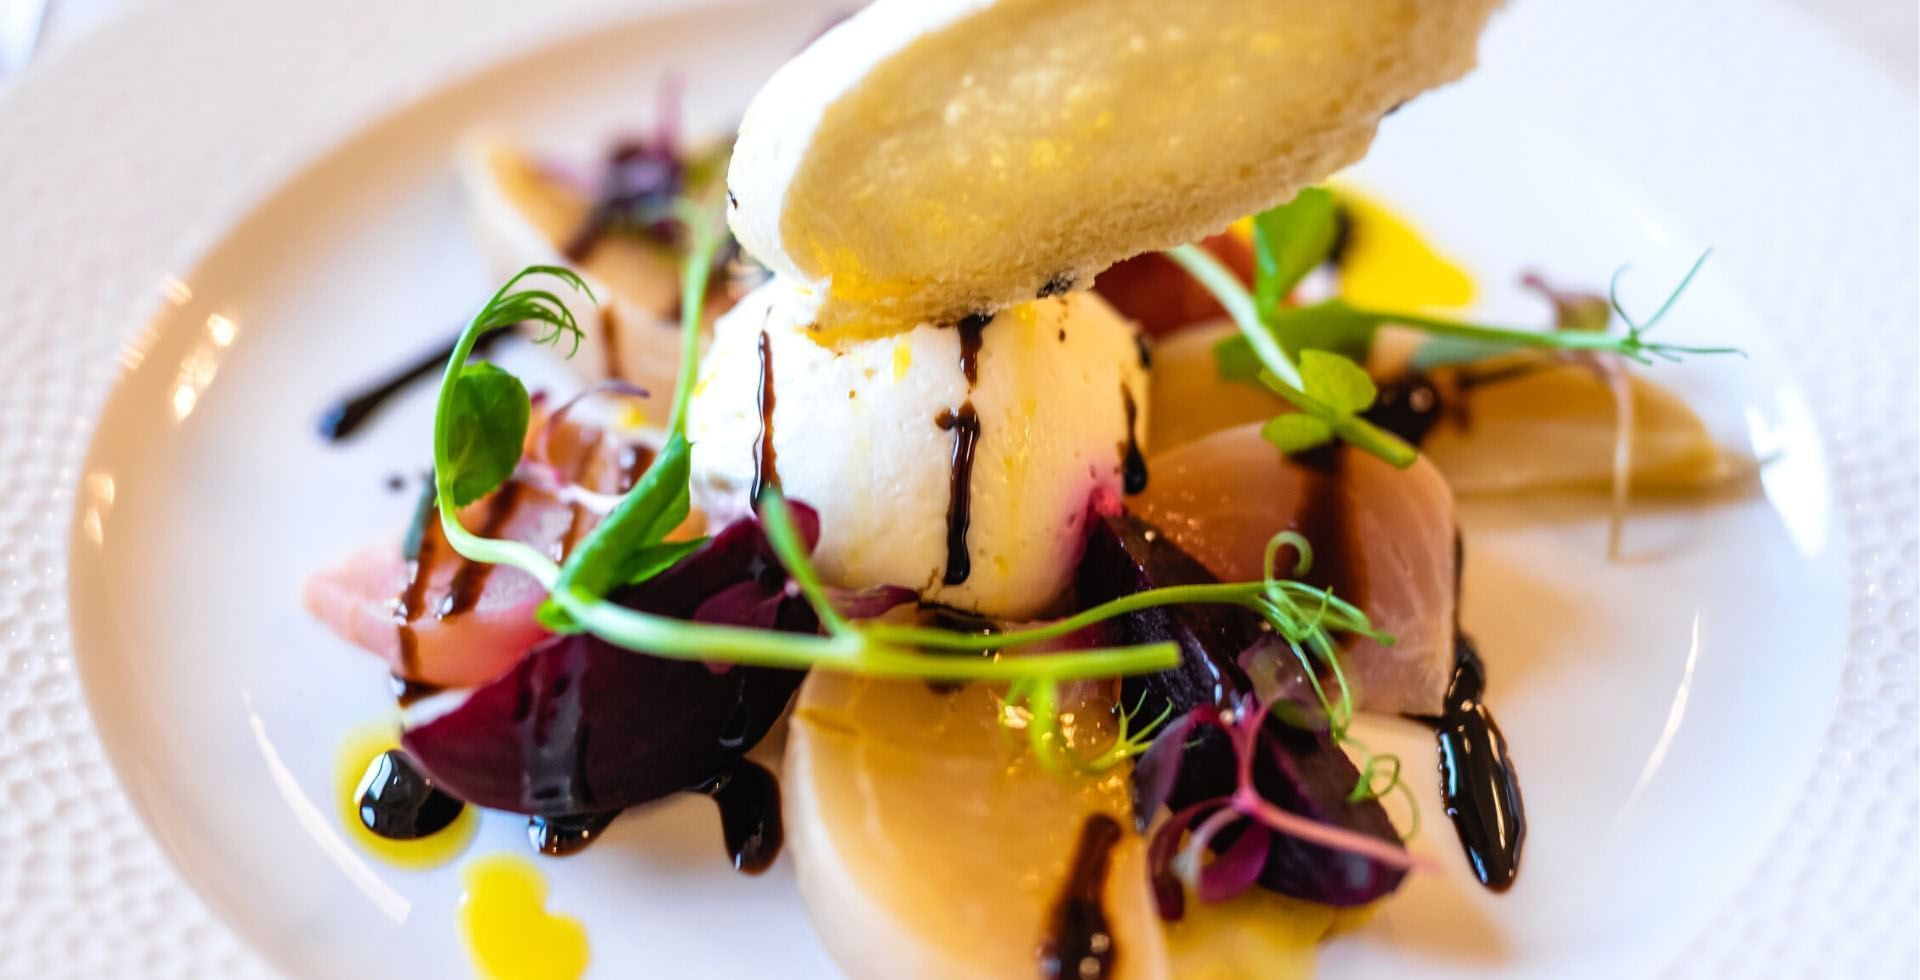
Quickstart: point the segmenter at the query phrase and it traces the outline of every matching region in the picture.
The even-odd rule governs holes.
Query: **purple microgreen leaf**
[[[820,535],[820,519],[817,511],[802,501],[786,499],[785,504],[794,529],[805,552],[810,556],[817,547]],[[767,542],[763,535],[760,546],[762,556],[769,561],[778,561],[778,557],[771,544]]]
[[[1255,884],[1264,868],[1270,850],[1271,834],[1263,825],[1249,821],[1241,827],[1236,839],[1202,868],[1195,890],[1202,902],[1217,903],[1237,897]]]
[[[847,619],[868,619],[877,617],[896,607],[917,601],[919,597],[915,590],[899,586],[878,586],[857,591],[829,586],[826,591],[834,607]]]
[[[778,591],[771,592],[759,582],[749,580],[735,583],[719,591],[701,603],[691,617],[692,621],[742,626],[763,629],[772,629],[777,621],[784,594]]]
[[[1613,313],[1609,297],[1601,294],[1561,289],[1550,284],[1537,273],[1529,272],[1522,277],[1521,285],[1547,299],[1554,308],[1554,324],[1556,329],[1593,332],[1604,332],[1610,324]]]
[[[1135,763],[1132,781],[1132,800],[1136,829],[1144,833],[1160,810],[1171,797],[1177,781],[1188,738],[1195,724],[1194,712],[1181,716],[1165,726]]]
[[[1228,800],[1223,797],[1195,803],[1170,816],[1154,833],[1149,843],[1147,856],[1148,870],[1159,915],[1165,921],[1178,921],[1184,913],[1184,886],[1173,869],[1174,859],[1178,855],[1183,837],[1190,826],[1226,805]]]

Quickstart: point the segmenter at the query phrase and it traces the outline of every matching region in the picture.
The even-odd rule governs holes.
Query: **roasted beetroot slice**
[[[665,659],[623,649],[588,635],[556,637],[534,648],[508,672],[475,689],[460,706],[403,734],[403,744],[425,771],[447,791],[468,802],[490,808],[547,817],[569,817],[612,812],[699,786],[722,774],[765,736],[797,689],[804,673],[762,668],[713,669],[703,663]],[[700,550],[642,585],[623,588],[612,597],[624,606],[660,615],[689,620],[712,597],[730,591],[738,601],[729,604],[756,626],[810,634],[818,622],[804,601],[784,595],[784,575],[754,520],[745,520],[725,528]],[[810,509],[795,504],[795,520],[809,546],[817,536],[817,520]]]
[[[453,796],[488,808],[551,817],[609,812],[644,803],[700,785],[725,771],[765,735],[799,685],[800,672],[740,667],[717,674],[701,663],[647,657],[584,635],[557,637],[536,648],[510,672],[475,690],[461,706],[404,734],[403,745],[424,770]]]
[[[1125,681],[1123,704],[1145,699],[1145,716],[1152,717],[1169,705],[1176,717],[1198,708],[1247,708],[1253,704],[1254,688],[1235,658],[1266,632],[1258,616],[1237,606],[1212,605],[1160,608],[1132,614],[1118,621],[1123,643],[1174,641],[1183,651],[1179,668]],[[1377,800],[1348,801],[1359,778],[1358,770],[1326,734],[1292,728],[1270,715],[1262,727],[1254,769],[1254,787],[1264,799],[1292,813],[1396,843],[1398,836]],[[1150,588],[1218,581],[1204,567],[1149,525],[1130,514],[1095,515],[1090,518],[1088,543],[1076,582],[1082,607]],[[1285,895],[1336,906],[1363,905],[1395,890],[1405,872],[1359,856],[1276,835],[1258,880],[1263,886]],[[1148,800],[1161,796],[1174,812],[1198,802],[1230,795],[1236,788],[1235,756],[1228,738],[1219,727],[1201,724],[1188,736],[1170,792],[1162,786],[1137,787],[1136,797]],[[1227,831],[1214,840],[1216,851],[1231,846],[1239,834]],[[1148,774],[1164,781],[1164,770]]]
[[[1400,838],[1378,800],[1351,801],[1349,797],[1360,776],[1346,755],[1324,734],[1293,728],[1270,716],[1263,724],[1253,777],[1259,794],[1285,810],[1397,844]],[[1263,885],[1281,893],[1334,906],[1364,905],[1396,890],[1406,872],[1370,859],[1308,843],[1285,835],[1277,835],[1260,879]]]

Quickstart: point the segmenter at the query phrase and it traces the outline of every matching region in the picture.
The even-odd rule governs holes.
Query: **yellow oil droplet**
[[[863,261],[851,249],[843,247],[828,249],[808,239],[801,253],[812,260],[809,264],[822,276],[831,280],[833,292],[852,305],[864,305],[905,297],[911,293],[911,288],[904,284],[888,282],[873,275]]]
[[[476,973],[488,980],[576,980],[584,974],[591,956],[585,927],[576,919],[551,913],[545,907],[548,886],[531,860],[519,855],[498,854],[479,857],[462,867],[463,892],[457,913],[460,929]]]
[[[1174,976],[1204,980],[1229,980],[1254,976],[1276,980],[1306,980],[1313,976],[1318,944],[1339,929],[1341,912],[1329,907],[1290,899],[1257,887],[1232,900],[1217,904],[1202,904],[1189,894],[1186,916],[1164,928]]]
[[[871,317],[841,319],[831,322],[818,322],[805,331],[805,335],[821,348],[837,351],[852,345],[900,336],[913,328],[916,324],[903,321]]]
[[[1435,250],[1416,229],[1376,202],[1343,188],[1336,194],[1349,219],[1345,249],[1340,270],[1340,293],[1350,304],[1374,309],[1412,311],[1468,306],[1475,298],[1475,286],[1467,271]]]
[[[625,429],[637,429],[644,428],[649,422],[648,415],[636,400],[625,400],[621,406],[618,422],[619,426]]]
[[[903,338],[896,341],[892,353],[892,379],[897,383],[905,378],[911,366],[912,360],[911,346],[907,340]]]
[[[361,821],[358,809],[361,782],[372,762],[386,752],[399,747],[397,727],[391,723],[372,723],[351,730],[344,739],[336,758],[335,781],[340,819],[348,837],[362,850],[390,865],[409,870],[422,870],[447,864],[467,849],[477,832],[478,816],[474,807],[466,806],[451,824],[436,833],[414,840],[392,840],[373,834]]]

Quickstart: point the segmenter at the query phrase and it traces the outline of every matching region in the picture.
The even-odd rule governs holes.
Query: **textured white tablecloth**
[[[1905,77],[1910,88],[1920,95],[1920,0],[1780,0],[1807,11],[1853,42],[1865,55],[1881,62],[1886,68]],[[71,40],[133,3],[166,2],[166,0],[51,0],[43,35],[42,52]],[[1603,3],[1607,0],[1508,0],[1513,3],[1544,2],[1582,2]]]

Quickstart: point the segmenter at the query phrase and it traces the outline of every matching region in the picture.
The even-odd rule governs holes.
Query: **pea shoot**
[[[1418,451],[1404,440],[1368,422],[1362,415],[1378,394],[1355,358],[1363,358],[1378,327],[1395,324],[1454,341],[1482,355],[1523,348],[1613,354],[1641,364],[1681,360],[1685,355],[1741,354],[1737,348],[1692,346],[1654,342],[1646,338],[1691,283],[1708,257],[1704,252],[1654,314],[1643,322],[1631,317],[1618,300],[1619,272],[1614,278],[1609,304],[1628,329],[1623,335],[1600,329],[1542,331],[1472,323],[1408,312],[1367,309],[1334,298],[1307,306],[1286,306],[1285,301],[1299,281],[1328,258],[1338,236],[1338,215],[1331,192],[1310,186],[1291,201],[1254,217],[1255,283],[1250,292],[1222,262],[1194,245],[1181,246],[1165,253],[1215,296],[1239,328],[1240,335],[1222,342],[1215,351],[1222,378],[1265,387],[1299,410],[1274,418],[1261,433],[1284,453],[1305,451],[1338,439],[1404,469],[1417,459]]]

